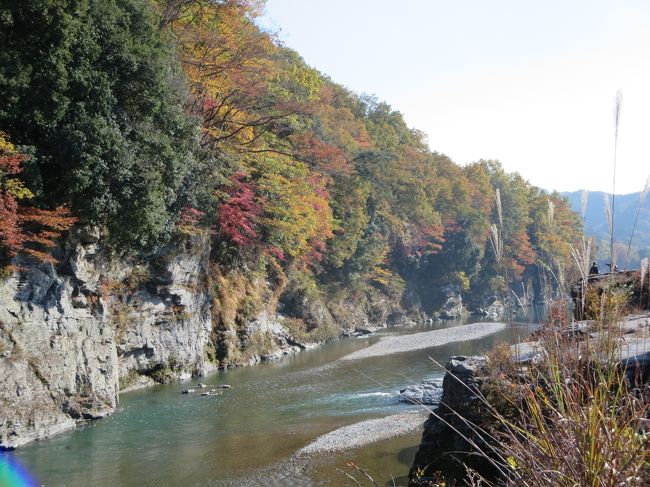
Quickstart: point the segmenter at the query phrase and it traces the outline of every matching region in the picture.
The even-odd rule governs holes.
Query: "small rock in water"
[[[377,329],[376,327],[368,326],[366,327],[357,327],[356,326],[355,331],[358,335],[358,336],[363,335],[369,335],[374,333]]]
[[[196,386],[196,388],[200,389],[204,389],[202,388],[208,387],[206,385],[202,383],[198,383]]]
[[[196,391],[195,390],[194,388],[188,388],[190,389],[185,389],[181,391],[183,395],[184,394],[189,394]]]
[[[218,387],[218,388],[225,389],[231,389],[232,387],[231,385],[227,384],[223,384],[219,386]]]
[[[210,391],[203,392],[202,391],[201,396],[211,396],[218,395],[221,393],[215,389],[211,389]]]

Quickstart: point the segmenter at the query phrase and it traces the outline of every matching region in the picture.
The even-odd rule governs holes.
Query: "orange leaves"
[[[416,254],[435,253],[442,249],[442,243],[445,241],[444,236],[444,227],[441,225],[430,225],[425,227],[419,228],[414,232],[414,243],[413,247]]]
[[[533,264],[536,259],[536,254],[530,242],[529,234],[525,231],[520,231],[512,237],[512,247],[515,258],[522,264],[527,265]]]
[[[76,221],[75,217],[71,216],[70,210],[66,207],[62,206],[52,210],[48,210],[28,207],[19,209],[19,219],[24,236],[20,251],[31,256],[36,259],[45,262],[57,262],[46,250],[56,246],[56,241],[63,233],[71,228]]]
[[[16,152],[14,145],[9,140],[1,131],[0,134],[0,178],[4,178],[4,176],[10,174],[10,175],[17,174],[22,171],[22,163],[27,159],[26,155]]]
[[[18,215],[18,205],[15,199],[4,191],[0,191],[0,260],[5,260],[14,256],[25,240],[20,227]]]
[[[507,242],[508,266],[510,270],[509,276],[511,280],[516,281],[522,278],[526,266],[535,264],[538,259],[537,253],[531,244],[528,232],[523,230],[513,235]]]
[[[347,160],[345,152],[336,146],[326,143],[317,138],[313,132],[307,132],[291,137],[291,142],[296,151],[298,157],[310,163],[311,166],[318,169],[327,174],[350,174],[351,168]]]
[[[20,252],[30,255],[38,260],[48,262],[56,261],[47,251],[41,250],[55,247],[57,238],[61,236],[62,232],[69,230],[76,220],[67,208],[62,206],[53,210],[40,209],[19,204],[18,200],[32,198],[32,193],[15,179],[6,178],[6,174],[17,174],[21,172],[23,162],[28,158],[24,155],[16,152],[14,146],[0,133],[0,259],[6,261]]]
[[[228,141],[236,146],[250,143],[255,137],[255,128],[268,123],[274,114],[262,109],[265,103],[263,99],[272,67],[269,57],[273,45],[271,37],[256,27],[251,18],[258,14],[261,3],[257,1],[231,0],[223,2],[213,2],[201,0],[177,1],[168,2],[163,11],[161,25],[170,30],[177,40],[178,49],[185,72],[189,80],[193,99],[191,109],[203,119],[204,130],[203,145],[218,145]]]
[[[20,211],[20,220],[26,225],[35,225],[43,229],[38,235],[49,242],[48,246],[55,246],[48,238],[54,235],[59,236],[60,232],[69,230],[77,219],[70,215],[70,211],[66,206],[61,206],[53,210],[49,210],[34,208],[25,208]]]
[[[20,172],[22,163],[26,160],[26,156],[19,154],[3,154],[0,158],[0,170],[5,174],[16,174]]]

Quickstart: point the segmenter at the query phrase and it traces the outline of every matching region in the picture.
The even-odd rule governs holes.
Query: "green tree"
[[[16,143],[35,147],[32,187],[42,186],[41,198],[53,206],[71,201],[75,213],[87,221],[107,226],[113,238],[125,246],[149,247],[164,241],[171,233],[176,214],[187,202],[187,190],[196,171],[197,122],[185,114],[183,106],[186,96],[183,76],[172,51],[161,37],[156,16],[146,0],[26,0],[20,1],[0,0],[0,89],[4,102],[0,109],[0,129],[12,135]]]

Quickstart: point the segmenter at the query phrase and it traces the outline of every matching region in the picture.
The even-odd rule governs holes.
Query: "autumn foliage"
[[[42,209],[28,206],[24,203],[33,198],[33,194],[17,177],[22,170],[22,165],[27,158],[24,154],[19,153],[4,135],[0,133],[0,262],[5,267],[11,258],[21,252],[38,260],[46,262],[55,262],[48,250],[56,245],[56,240],[74,224],[75,220],[66,207],[60,207],[53,210]]]
[[[245,175],[243,172],[237,172],[231,176],[226,198],[219,207],[218,212],[218,227],[220,231],[228,240],[237,246],[242,247],[250,245],[259,237],[255,227],[261,211],[256,196],[253,183],[248,183],[244,181]]]
[[[549,195],[525,182],[519,175],[506,173],[497,161],[480,161],[462,167],[431,149],[424,134],[409,127],[400,113],[373,97],[355,94],[306,64],[301,57],[255,23],[265,3],[260,0],[131,0],[86,2],[73,19],[71,0],[23,1],[5,8],[16,22],[1,25],[0,88],[11,94],[7,109],[0,110],[0,130],[10,131],[14,141],[33,147],[35,174],[21,170],[26,159],[4,140],[0,165],[0,244],[4,261],[21,252],[42,260],[51,259],[47,251],[74,220],[63,203],[71,203],[74,215],[107,228],[115,246],[126,251],[158,248],[180,233],[208,232],[213,238],[215,265],[267,270],[320,290],[340,286],[350,289],[399,293],[408,286],[420,293],[457,281],[477,299],[494,295],[493,278],[501,268],[508,285],[519,287],[571,267],[569,244],[580,235],[580,223],[558,195]],[[499,229],[503,244],[503,260],[497,263],[489,243],[490,226],[498,222],[494,195],[498,188],[503,200],[503,220]],[[556,210],[552,223],[546,216],[549,200]],[[35,24],[44,35],[32,36]],[[39,187],[38,198],[28,189]]]

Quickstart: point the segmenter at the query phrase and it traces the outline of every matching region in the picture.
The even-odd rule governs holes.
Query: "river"
[[[522,339],[534,329],[534,324],[518,323],[487,337],[408,352],[349,360],[338,360],[388,336],[410,334],[459,324],[451,322],[442,325],[438,324],[386,329],[367,337],[342,339],[274,362],[217,372],[200,380],[208,385],[228,384],[233,387],[215,396],[186,395],[179,393],[198,381],[160,385],[123,394],[118,410],[112,416],[50,439],[11,452],[1,453],[19,463],[35,477],[39,485],[68,487],[274,485],[282,486],[355,485],[337,469],[344,469],[348,460],[364,468],[380,485],[403,484],[419,442],[421,431],[347,451],[308,458],[295,458],[294,453],[318,437],[337,428],[371,418],[418,410],[418,406],[398,402],[399,389],[428,377],[442,377],[444,372],[429,357],[443,363],[452,355],[466,355],[484,352],[500,342],[511,342]]]

